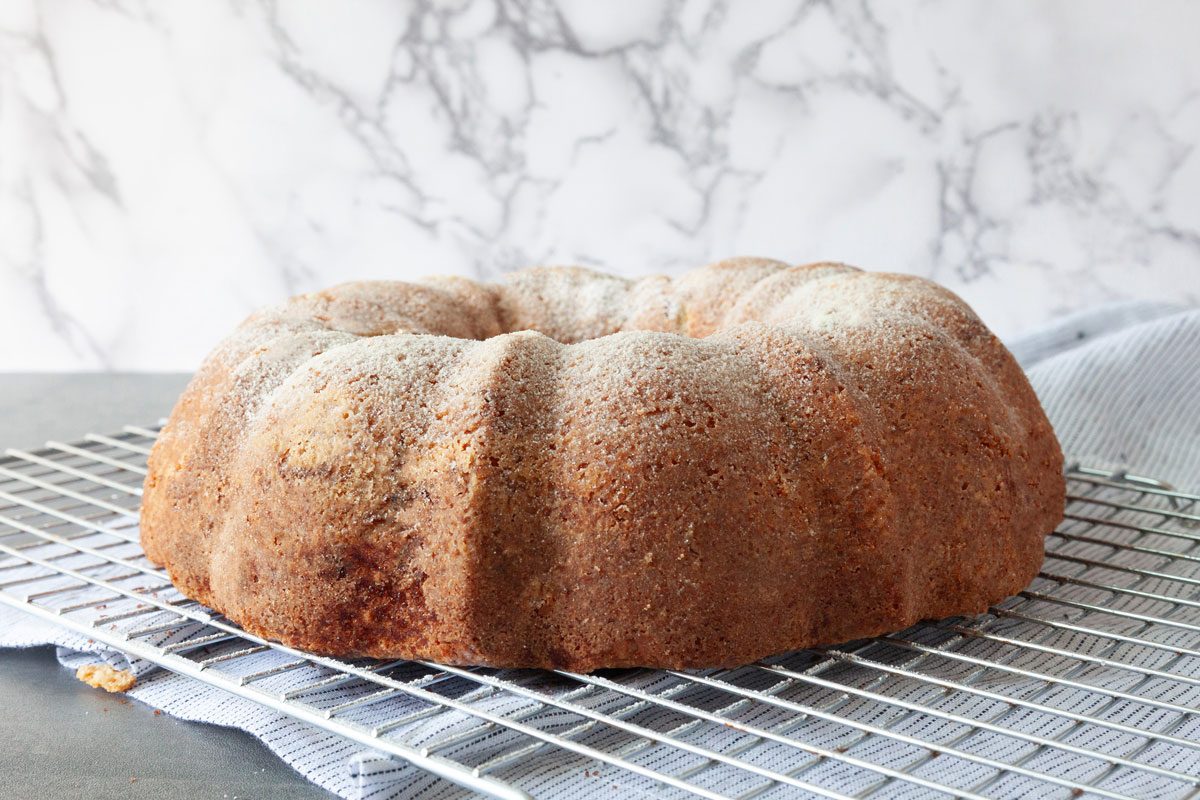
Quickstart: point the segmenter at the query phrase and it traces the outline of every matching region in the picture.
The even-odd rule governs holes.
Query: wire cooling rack
[[[1049,538],[1043,572],[1027,590],[978,617],[946,619],[880,638],[787,654],[737,669],[683,672],[632,670],[579,674],[458,668],[424,662],[325,659],[265,641],[176,592],[162,571],[146,561],[137,541],[136,519],[146,458],[158,428],[128,426],[121,432],[31,451],[9,450],[0,461],[0,600],[131,654],[341,735],[469,789],[504,798],[596,787],[600,792],[678,797],[1014,797],[1195,798],[1200,792],[1200,498],[1141,476],[1070,466],[1066,520]]]

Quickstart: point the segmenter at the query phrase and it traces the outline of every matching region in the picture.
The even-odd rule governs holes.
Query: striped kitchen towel
[[[1046,328],[1012,342],[1010,347],[1026,370],[1057,433],[1067,458],[1100,467],[1121,468],[1171,482],[1178,488],[1200,489],[1200,310],[1153,303],[1124,303],[1069,316]]]

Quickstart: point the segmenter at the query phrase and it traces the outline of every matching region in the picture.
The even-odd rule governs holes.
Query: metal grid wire
[[[628,790],[673,797],[1151,797],[1166,800],[1200,797],[1200,500],[1151,479],[1076,466],[1069,467],[1067,519],[1048,539],[1044,571],[1027,590],[979,616],[928,623],[875,639],[786,654],[736,669],[685,672],[632,670],[579,674],[461,668],[407,661],[340,660],[309,655],[246,634],[230,621],[181,596],[138,546],[136,524],[145,460],[158,428],[127,426],[122,432],[32,451],[8,450],[0,462],[0,600],[147,660],[369,746],[468,788],[504,798],[554,790],[556,777],[600,776]]]

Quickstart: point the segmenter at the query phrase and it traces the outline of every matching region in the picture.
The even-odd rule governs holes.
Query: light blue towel
[[[1094,466],[1126,469],[1134,473],[1164,480],[1185,491],[1200,488],[1200,310],[1147,303],[1125,303],[1073,315],[1012,343],[1011,348],[1025,369],[1054,426],[1067,458]]]

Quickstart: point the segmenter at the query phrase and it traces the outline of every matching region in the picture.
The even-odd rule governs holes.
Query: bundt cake
[[[675,668],[734,665],[785,650],[873,635],[929,618],[978,612],[1026,586],[1041,565],[1044,535],[1061,519],[1064,496],[1061,449],[1029,384],[1012,357],[960,299],[929,281],[828,263],[800,266],[749,258],[721,262],[681,276],[628,280],[578,268],[540,268],[516,272],[498,286],[457,278],[345,284],[254,314],[210,355],[180,399],[151,453],[142,509],[142,539],[148,558],[166,567],[177,588],[259,635],[322,653],[579,671],[633,665]]]

